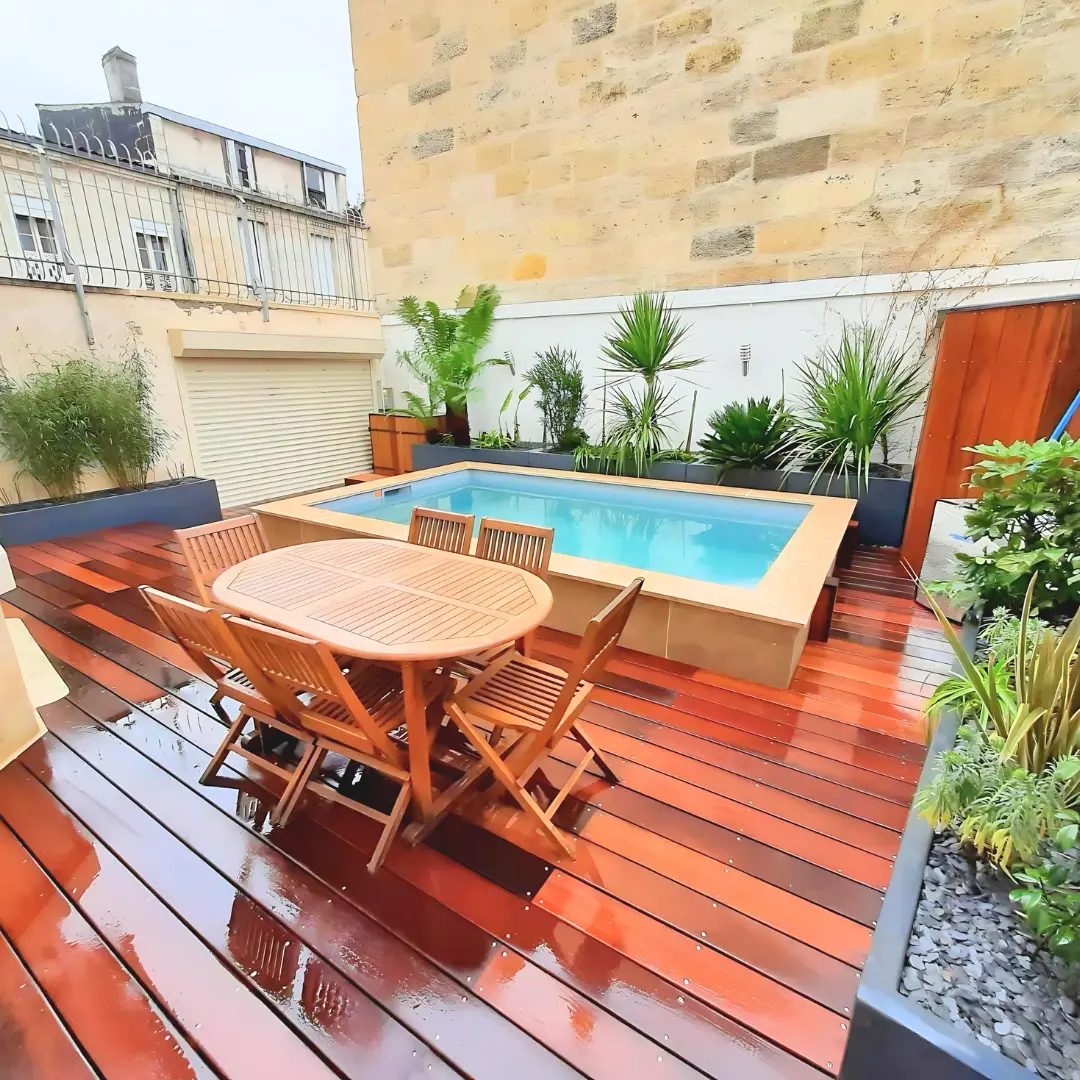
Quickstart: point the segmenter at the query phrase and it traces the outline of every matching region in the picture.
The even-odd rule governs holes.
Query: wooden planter
[[[369,430],[371,437],[373,468],[376,472],[385,475],[396,475],[413,470],[412,447],[418,444],[426,444],[428,427],[423,421],[407,415],[382,413],[369,414]],[[445,416],[435,418],[434,428],[441,434],[446,432]]]

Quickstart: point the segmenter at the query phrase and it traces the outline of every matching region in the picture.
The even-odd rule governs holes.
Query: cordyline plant
[[[936,827],[953,824],[960,836],[1007,868],[1015,856],[1028,863],[1037,856],[1038,846],[1063,812],[1080,806],[1080,662],[1080,610],[1060,636],[1047,627],[1029,644],[1032,598],[1037,584],[1033,576],[1026,593],[1011,670],[1002,670],[992,653],[985,665],[975,663],[933,598],[929,598],[978,705],[955,748],[942,755],[937,774],[918,796],[919,809]]]
[[[680,357],[677,352],[689,329],[680,319],[665,295],[641,293],[635,295],[630,305],[621,307],[615,317],[615,326],[607,337],[603,352],[611,365],[611,370],[628,378],[641,377],[650,390],[661,376],[689,369],[702,364],[702,358]]]
[[[926,393],[928,380],[919,360],[908,360],[904,350],[889,343],[884,327],[845,324],[838,343],[824,348],[797,368],[803,384],[803,401],[796,414],[799,428],[797,443],[790,461],[803,460],[816,467],[813,485],[824,475],[843,478],[846,489],[849,474],[854,474],[858,493],[869,487],[872,454],[880,447],[883,464],[889,465],[890,441],[899,425],[911,419]]]

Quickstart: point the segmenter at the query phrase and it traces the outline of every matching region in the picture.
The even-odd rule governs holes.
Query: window
[[[140,271],[143,271],[143,280],[145,288],[173,291],[175,286],[167,226],[156,221],[132,221]]]
[[[314,283],[314,291],[317,298],[324,298],[336,295],[334,279],[333,252],[333,241],[331,237],[320,234],[311,234],[313,279]]]
[[[254,158],[252,148],[235,140],[222,138],[222,145],[227,177],[231,185],[253,190],[256,186]]]
[[[16,230],[22,255],[21,263],[27,278],[40,281],[67,281],[66,270],[62,262],[51,211],[43,199],[12,195],[11,200]]]
[[[325,175],[322,169],[304,163],[302,166],[306,200],[308,204],[323,209],[327,209],[327,201]]]
[[[274,283],[266,223],[256,220],[250,220],[246,223],[247,237],[245,243],[244,238],[245,221],[238,218],[238,227],[241,231],[242,251],[248,286],[252,296],[258,296],[260,285],[265,289],[268,295],[272,294]]]

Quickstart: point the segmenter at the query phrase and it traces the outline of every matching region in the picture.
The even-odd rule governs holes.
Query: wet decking
[[[142,525],[10,550],[19,588],[3,604],[6,614],[23,618],[71,687],[71,697],[42,711],[50,734],[0,775],[0,1071],[7,1080],[38,1078],[348,1077],[601,1078],[807,1078],[839,1071],[850,1010],[923,755],[920,702],[948,669],[948,653],[932,619],[915,605],[893,556],[861,550],[840,591],[832,640],[810,645],[790,690],[773,690],[623,651],[585,714],[591,736],[613,757],[624,782],[615,789],[586,773],[560,816],[576,835],[577,858],[558,857],[509,805],[445,823],[424,846],[397,845],[375,878],[363,869],[378,834],[375,824],[343,807],[309,799],[284,831],[266,823],[278,781],[235,758],[223,773],[230,786],[202,787],[196,781],[224,730],[208,708],[209,690],[176,645],[162,637],[134,589],[142,582],[189,595],[183,563],[167,529]],[[565,658],[575,643],[561,634],[543,633],[542,654]],[[556,782],[569,774],[577,755],[567,746],[547,771]]]

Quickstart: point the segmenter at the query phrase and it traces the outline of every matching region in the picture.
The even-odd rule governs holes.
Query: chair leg
[[[473,764],[461,777],[448,787],[434,803],[431,813],[426,819],[411,823],[403,834],[405,840],[410,846],[414,846],[422,841],[434,830],[474,784],[488,772],[490,767],[482,760]]]
[[[571,728],[571,734],[587,753],[591,753],[607,780],[614,785],[618,785],[621,780],[598,749],[584,733],[576,721]]]
[[[451,705],[448,710],[454,721],[459,725],[482,758],[487,762],[495,778],[534,820],[544,833],[567,854],[573,857],[574,851],[533,798],[524,788],[502,758],[496,753],[482,733],[475,728],[466,715],[459,707]]]
[[[379,841],[371,859],[367,865],[368,872],[374,873],[380,868],[397,833],[410,801],[412,790],[410,781],[406,780],[402,785],[389,818],[385,825]]]
[[[208,785],[221,767],[250,717],[246,710],[241,708],[240,713],[234,721],[229,721],[229,729],[224,739],[201,775],[199,783]]]
[[[299,762],[285,791],[271,815],[271,824],[284,827],[299,803],[309,781],[320,765],[327,752],[316,743],[312,742]]]
[[[210,699],[210,704],[221,721],[227,726],[231,726],[233,721],[221,704],[223,695],[222,691],[218,690]],[[241,708],[241,715],[245,711]]]

